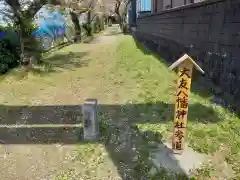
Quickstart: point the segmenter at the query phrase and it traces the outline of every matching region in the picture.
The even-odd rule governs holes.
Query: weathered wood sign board
[[[174,152],[174,153],[181,154],[183,153],[186,136],[187,119],[188,111],[189,99],[192,76],[193,65],[194,66],[201,72],[204,73],[204,71],[192,60],[193,59],[186,54],[170,66],[171,71],[172,70],[177,67],[178,69],[177,89],[176,94],[175,112],[174,115],[174,124],[172,140],[172,148]]]

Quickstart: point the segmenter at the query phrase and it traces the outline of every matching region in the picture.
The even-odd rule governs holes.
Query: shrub
[[[6,73],[9,69],[17,66],[18,64],[18,60],[17,62],[18,58],[17,60],[12,53],[6,48],[7,46],[6,42],[2,41],[0,43],[0,72],[1,74]]]
[[[20,49],[20,44],[19,33],[18,28],[8,26],[10,27],[0,27],[0,31],[5,33],[4,34],[4,38],[3,36],[0,42],[0,74],[5,73],[10,69],[15,67],[19,65],[21,52]],[[39,60],[41,56],[39,43],[36,39],[36,38],[32,36],[32,32],[37,28],[30,24],[27,31],[24,34],[23,40],[24,42],[25,47],[24,48],[27,53],[30,54]]]
[[[1,38],[0,45],[0,74],[5,73],[10,69],[15,67],[19,64],[18,60],[20,59],[20,46],[19,37],[17,31],[14,30],[13,27],[0,27],[0,31],[3,32],[4,32],[4,36]]]
[[[6,32],[5,33],[4,37],[2,38],[0,42],[4,44],[3,46],[15,57],[13,58],[19,59],[20,57],[20,45],[19,36],[18,32],[11,27],[8,27],[4,29],[2,30],[2,29],[0,30]]]

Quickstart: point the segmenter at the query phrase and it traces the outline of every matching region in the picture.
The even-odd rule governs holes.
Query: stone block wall
[[[209,77],[215,85],[221,87],[222,91],[233,95],[240,100],[240,0],[207,0],[202,2],[191,4],[181,7],[167,10],[149,15],[144,16],[137,18],[137,25],[136,36],[145,41],[150,41],[155,43],[158,49],[170,64],[186,52],[193,57],[201,66],[205,70],[207,77]]]

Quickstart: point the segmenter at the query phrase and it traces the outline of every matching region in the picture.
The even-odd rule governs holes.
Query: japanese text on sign
[[[191,67],[188,67],[187,64],[185,66],[181,66],[179,69],[178,76],[178,84],[177,89],[175,111],[174,130],[174,145],[176,150],[182,150],[183,148],[183,142],[185,135],[186,124],[188,111],[188,99],[190,87],[191,79],[191,71],[192,71]]]
[[[174,116],[174,129],[172,139],[172,148],[175,153],[181,154],[183,151],[186,138],[187,116],[188,114],[189,96],[191,84],[192,72],[194,66],[198,71],[199,71],[204,74],[204,72],[194,61],[191,57],[186,54],[185,54],[175,62],[169,67],[172,70],[176,68],[177,66],[178,70],[178,76],[177,85],[176,100]]]

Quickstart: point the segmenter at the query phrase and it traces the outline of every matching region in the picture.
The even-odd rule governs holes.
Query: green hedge
[[[3,74],[1,73],[6,73],[9,69],[17,66],[18,64],[18,60],[14,54],[15,53],[11,52],[11,48],[9,51],[8,47],[11,47],[11,45],[7,42],[2,40],[0,43],[0,73]],[[12,48],[12,49],[16,49],[15,48],[13,45]]]
[[[10,27],[0,27],[0,31],[5,33],[4,37],[1,39],[0,44],[0,74],[6,73],[9,69],[16,67],[19,63],[20,55],[20,45],[18,33],[12,28]]]
[[[5,32],[4,37],[1,38],[0,43],[0,74],[6,73],[9,69],[13,68],[19,65],[21,52],[20,49],[20,42],[19,37],[18,30],[13,27],[0,27],[0,32]],[[37,57],[39,57],[40,52],[38,48],[39,44],[35,38],[31,36],[31,32],[29,31],[28,34],[25,34],[25,49],[33,55]],[[34,31],[34,27],[30,27],[29,29],[32,28]]]

